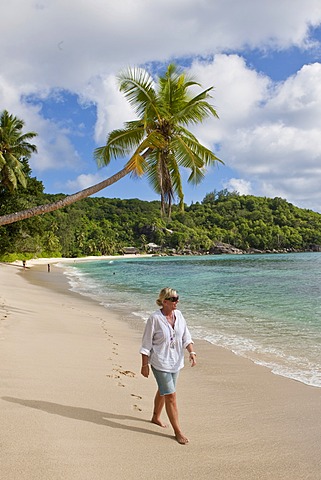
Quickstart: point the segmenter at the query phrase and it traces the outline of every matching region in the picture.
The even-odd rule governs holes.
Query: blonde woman
[[[193,342],[185,320],[182,314],[177,308],[179,297],[175,289],[168,288],[163,288],[160,292],[156,303],[160,308],[151,314],[146,324],[142,340],[142,345],[140,351],[142,360],[141,373],[144,377],[148,378],[150,371],[150,366],[155,377],[158,387],[154,401],[154,409],[151,422],[163,427],[167,427],[160,419],[164,405],[170,422],[173,428],[176,439],[180,444],[188,444],[188,439],[182,432],[179,424],[177,403],[176,396],[176,383],[180,369],[184,367],[184,350],[187,349],[192,367],[196,365],[196,354],[193,350]]]

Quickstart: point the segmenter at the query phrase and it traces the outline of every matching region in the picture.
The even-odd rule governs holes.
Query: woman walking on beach
[[[156,303],[160,308],[151,314],[146,324],[143,336],[140,352],[142,356],[142,362],[141,373],[146,379],[149,375],[149,365],[150,365],[158,386],[154,401],[154,410],[151,422],[163,427],[165,427],[160,418],[164,405],[170,422],[174,430],[175,436],[177,440],[180,444],[187,444],[188,440],[181,430],[179,425],[176,395],[176,383],[180,369],[184,367],[184,350],[187,349],[192,367],[196,365],[196,354],[193,350],[193,342],[185,320],[182,314],[177,308],[179,297],[176,291],[170,288],[163,288],[160,292]]]

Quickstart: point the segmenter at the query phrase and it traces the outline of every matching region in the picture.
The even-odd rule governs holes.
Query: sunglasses
[[[169,301],[171,302],[175,302],[179,301],[179,296],[175,297],[171,297],[164,299]]]

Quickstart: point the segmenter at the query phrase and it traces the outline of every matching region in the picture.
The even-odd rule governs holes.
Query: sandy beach
[[[195,342],[198,364],[193,370],[187,363],[178,380],[178,400],[181,427],[191,442],[185,446],[177,444],[170,427],[164,429],[150,423],[153,399],[156,389],[153,377],[146,379],[140,375],[140,360],[139,351],[142,329],[130,325],[123,319],[92,300],[70,292],[63,271],[50,260],[38,261],[25,270],[19,265],[0,264],[0,382],[0,471],[2,479],[17,480],[189,479],[250,480],[321,480],[321,389],[275,375],[266,369],[205,342]],[[47,273],[47,263],[51,263],[51,272]]]

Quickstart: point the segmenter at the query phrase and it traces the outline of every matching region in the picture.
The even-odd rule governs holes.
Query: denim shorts
[[[152,366],[151,367],[157,383],[160,394],[162,396],[174,393],[176,392],[176,384],[179,372],[179,371],[174,373],[161,371],[157,370]]]

